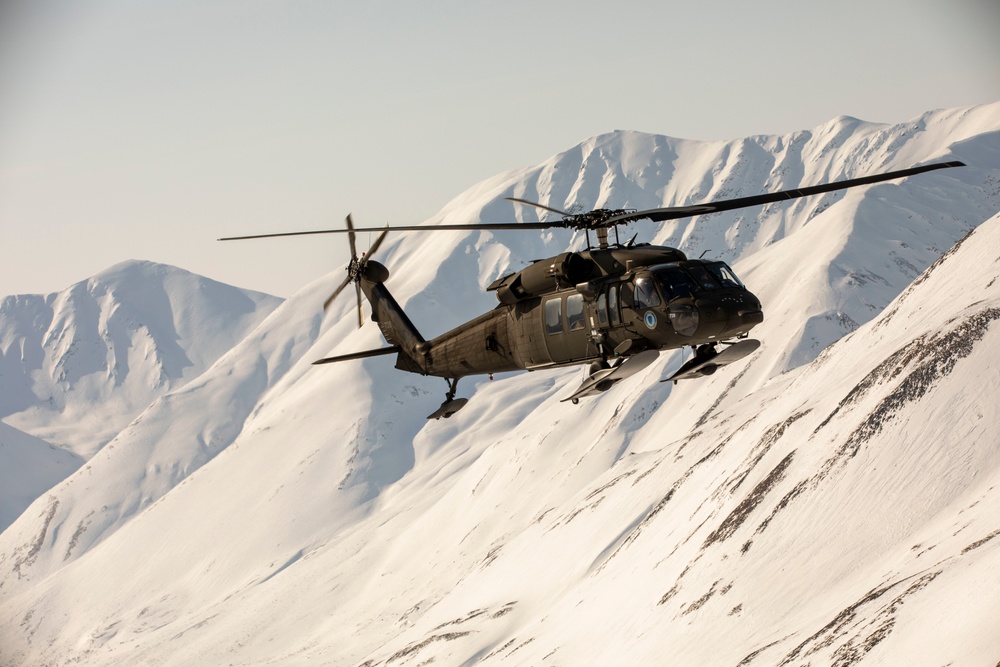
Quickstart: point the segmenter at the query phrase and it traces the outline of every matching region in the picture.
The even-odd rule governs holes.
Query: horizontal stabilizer
[[[401,352],[400,346],[393,346],[391,347],[383,348],[358,352],[350,354],[324,358],[313,362],[313,365],[332,363],[366,358],[391,354]]]

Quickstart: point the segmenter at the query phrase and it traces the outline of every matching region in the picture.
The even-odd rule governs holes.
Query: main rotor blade
[[[323,308],[325,311],[334,300],[352,280],[352,277],[349,275],[334,291],[326,300],[323,305]]]
[[[522,204],[556,213],[568,217],[572,214],[538,203],[523,199],[512,197],[506,197],[505,200]]]
[[[737,209],[803,197],[896,179],[938,169],[966,166],[963,162],[953,161],[952,162],[936,163],[908,169],[889,172],[858,178],[832,182],[814,186],[747,197],[723,200],[690,206],[673,207],[634,212],[611,217],[604,222],[608,225],[622,224],[633,221],[647,219],[657,222]]]
[[[339,234],[352,232],[359,233],[363,232],[400,231],[484,230],[537,230],[555,228],[565,228],[570,226],[561,221],[552,222],[504,223],[477,223],[433,225],[417,225],[399,226],[346,229],[332,229],[264,234],[219,238],[218,241],[227,241],[296,236],[324,234]]]
[[[216,240],[221,241],[246,240],[251,239],[270,238],[290,236],[312,235],[317,234],[342,233],[347,233],[349,230],[339,229],[332,229],[328,230],[322,230],[295,232],[261,234],[231,237],[223,237]]]

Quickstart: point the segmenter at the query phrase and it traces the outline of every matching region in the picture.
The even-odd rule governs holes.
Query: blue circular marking
[[[655,329],[657,323],[657,319],[655,313],[651,311],[649,311],[645,314],[645,318],[644,318],[646,326],[650,329]]]

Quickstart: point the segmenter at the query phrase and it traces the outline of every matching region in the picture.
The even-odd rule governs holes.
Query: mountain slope
[[[35,504],[42,507],[44,533],[51,530],[52,542],[40,550],[33,549],[37,530],[30,516],[10,527],[0,539],[22,544],[10,553],[16,575],[12,581],[0,582],[0,590],[30,582],[32,574],[63,567],[178,485],[232,442],[250,413],[261,408],[262,395],[290,369],[290,359],[298,359],[315,340],[322,319],[315,308],[300,308],[291,314],[282,303],[260,325],[202,375],[154,400],[145,410],[88,461],[81,473],[68,478]],[[325,290],[328,281],[322,279],[313,288],[312,304],[323,301],[316,289]],[[311,292],[307,287],[300,298]]]
[[[1000,220],[992,219],[915,282],[913,278],[997,208],[997,162],[970,160],[1000,148],[1000,105],[924,115],[917,130],[857,123],[829,138],[819,129],[807,138],[834,153],[856,135],[882,130],[899,140],[877,148],[888,169],[965,153],[969,168],[842,197],[822,210],[775,207],[751,235],[736,269],[765,302],[764,347],[752,358],[698,383],[660,384],[685,353],[670,354],[641,374],[578,407],[559,402],[582,380],[577,368],[462,383],[471,404],[449,421],[424,422],[445,391],[441,380],[402,375],[383,358],[313,369],[312,359],[379,345],[375,326],[354,330],[347,298],[324,317],[318,307],[343,273],[330,274],[303,289],[196,381],[163,397],[82,469],[37,502],[0,537],[0,659],[5,662],[322,664],[657,664],[791,664],[862,661],[921,655],[972,664],[1000,651],[985,628],[998,610],[988,591],[996,572],[995,406]],[[618,132],[583,144],[545,164],[496,177],[460,196],[431,221],[507,217],[506,195],[533,197],[564,209],[577,193],[622,207],[643,191],[658,205],[687,202],[737,162],[750,172],[794,164],[793,158],[755,155],[732,163],[745,141],[705,144]],[[378,258],[394,271],[388,283],[426,336],[493,306],[480,288],[502,272],[582,239],[456,233],[392,237]],[[860,306],[851,326],[822,317],[840,304]],[[787,187],[821,181],[810,160],[799,180],[786,168]],[[719,220],[711,240],[735,238],[740,222]],[[658,172],[642,172],[667,146],[677,149]],[[825,351],[804,342],[803,331],[817,339],[847,337]],[[847,152],[828,167],[854,177]],[[795,143],[787,137],[748,140],[777,147]],[[886,264],[862,279],[873,256]]]
[[[122,263],[56,294],[7,296],[0,303],[0,373],[0,419],[88,459],[157,397],[199,375],[252,329],[282,301],[274,297],[225,285],[167,265],[133,261]]]
[[[0,422],[0,532],[7,528],[35,499],[78,469],[84,463],[80,457]]]

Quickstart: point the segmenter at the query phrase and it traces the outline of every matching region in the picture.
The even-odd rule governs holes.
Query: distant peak
[[[99,279],[107,277],[125,275],[133,275],[137,273],[141,273],[147,275],[162,275],[173,272],[186,273],[190,272],[175,266],[154,262],[149,260],[135,259],[130,259],[116,264],[94,275],[92,279]]]

